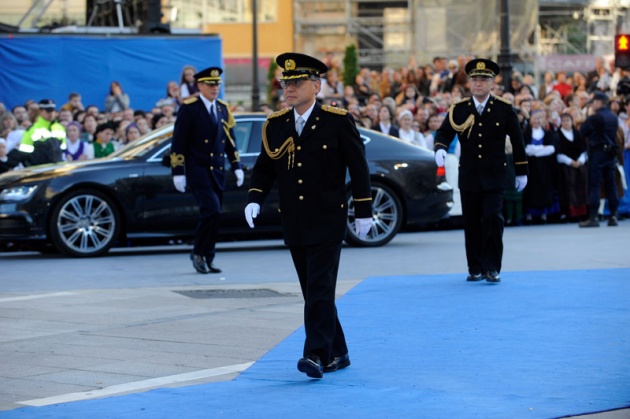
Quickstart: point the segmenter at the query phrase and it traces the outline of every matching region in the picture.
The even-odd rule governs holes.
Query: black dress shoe
[[[349,355],[345,353],[345,355],[338,357],[334,357],[332,361],[325,366],[324,365],[323,372],[326,373],[333,372],[350,366],[350,362]]]
[[[192,255],[191,257],[193,265],[197,272],[204,274],[206,274],[210,273],[210,272],[207,267],[205,260],[202,256],[198,255]]]
[[[487,282],[492,283],[497,283],[501,281],[500,278],[499,273],[495,271],[490,271],[486,273],[485,277]]]
[[[479,281],[483,279],[483,277],[480,273],[476,273],[474,274],[469,274],[466,280],[469,282],[474,282]]]
[[[208,268],[210,273],[221,273],[222,271],[221,269],[216,266],[211,262],[210,262],[208,263],[207,264]]]
[[[315,378],[323,378],[323,367],[320,359],[317,355],[309,354],[305,358],[301,358],[298,362],[297,367],[299,371],[305,373],[308,377]]]
[[[586,220],[579,223],[579,227],[581,228],[598,227],[599,227],[599,221],[595,218],[590,218]]]

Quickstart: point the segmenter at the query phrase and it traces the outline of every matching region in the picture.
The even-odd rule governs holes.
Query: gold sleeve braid
[[[272,152],[269,147],[266,130],[269,120],[264,123],[262,130],[262,141],[265,151],[270,158],[274,160],[278,160],[288,153],[288,165],[287,169],[293,168],[295,161],[295,147],[293,137],[289,137],[282,145],[280,148]]]
[[[174,168],[180,166],[184,166],[185,158],[184,154],[171,153],[170,158],[171,167]]]

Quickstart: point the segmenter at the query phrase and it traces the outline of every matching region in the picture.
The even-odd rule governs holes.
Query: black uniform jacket
[[[252,174],[248,202],[262,205],[274,182],[278,181],[283,233],[286,245],[307,245],[340,242],[345,238],[347,216],[346,175],[348,169],[351,178],[356,218],[368,218],[372,216],[369,170],[365,155],[365,148],[352,117],[346,110],[325,105],[316,104],[299,138],[295,128],[295,119],[293,109],[288,109],[270,114],[263,128],[263,145]]]
[[[218,124],[214,124],[202,100],[194,97],[185,101],[178,111],[171,148],[171,169],[173,175],[186,175],[188,185],[195,186],[205,186],[208,181],[208,174],[210,173],[216,184],[222,191],[225,186],[225,160],[226,154],[230,162],[232,171],[241,168],[240,160],[233,132],[233,128],[236,124],[226,102],[219,100],[215,101],[218,120]]]
[[[454,103],[449,110],[448,114],[441,126],[436,133],[434,151],[441,149],[447,150],[457,134],[460,142],[461,152],[459,164],[459,189],[467,191],[505,189],[507,181],[507,163],[505,149],[506,135],[512,143],[516,176],[528,175],[527,157],[525,152],[522,134],[517,116],[509,102],[491,95],[488,100],[482,114],[478,114],[472,98],[466,98]]]

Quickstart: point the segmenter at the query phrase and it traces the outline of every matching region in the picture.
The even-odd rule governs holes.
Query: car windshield
[[[109,157],[120,158],[135,158],[144,156],[154,151],[166,142],[172,138],[172,127],[168,126],[163,127],[158,131],[152,131],[147,134],[128,144],[111,154]]]

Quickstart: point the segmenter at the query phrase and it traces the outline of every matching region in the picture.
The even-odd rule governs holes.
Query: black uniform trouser
[[[319,356],[325,366],[335,357],[346,355],[348,351],[342,327],[338,319],[335,301],[335,291],[342,244],[337,243],[306,246],[290,246],[291,255],[299,278],[301,288],[305,303],[304,308],[304,321],[306,334],[303,355],[313,354]]]
[[[219,228],[222,198],[222,191],[212,181],[212,185],[197,186],[191,187],[193,195],[195,198],[199,207],[199,217],[196,230],[193,253],[205,257],[209,264],[213,261],[215,254],[215,249]]]
[[[611,150],[597,150],[589,153],[588,157],[588,188],[589,210],[589,218],[597,218],[600,202],[602,182],[604,186],[610,214],[616,216],[619,204],[616,181],[617,161],[617,155],[615,151]]]
[[[490,271],[500,272],[503,249],[502,237],[504,226],[502,211],[504,190],[474,191],[468,191],[460,190],[465,234],[465,246],[469,273],[474,274],[480,273],[484,274]]]

